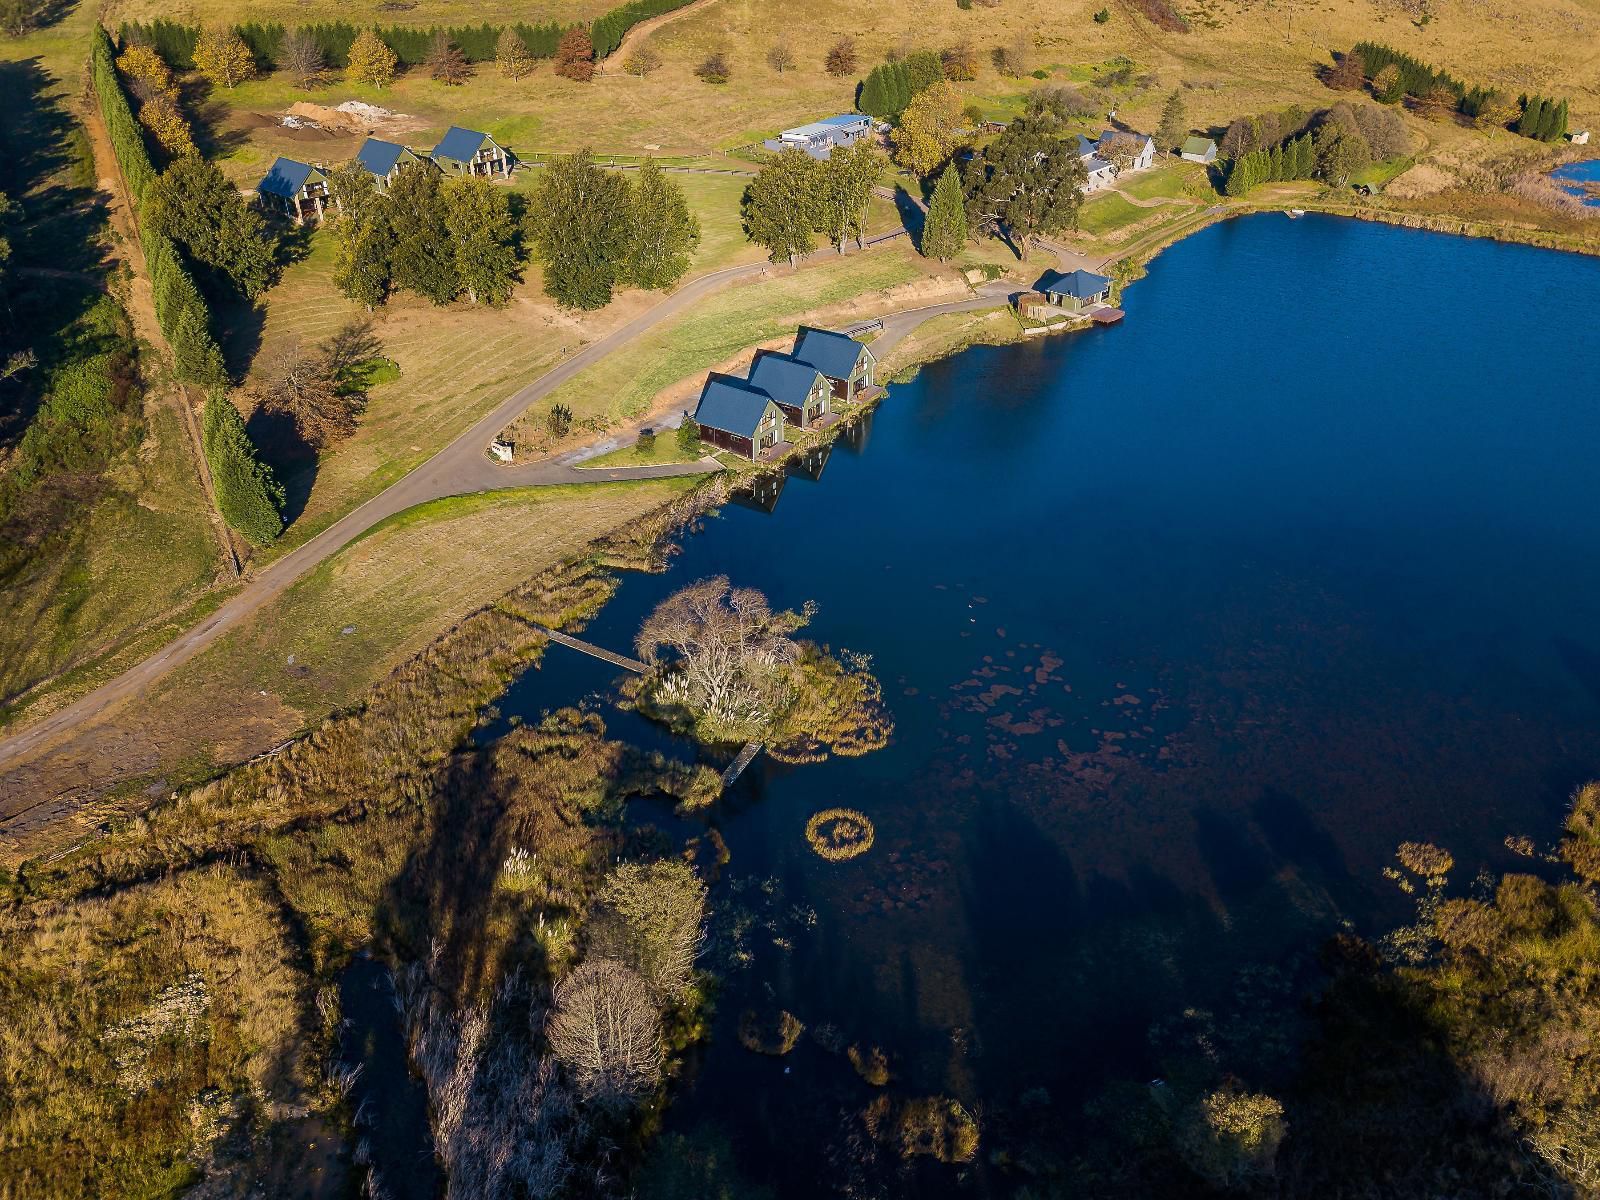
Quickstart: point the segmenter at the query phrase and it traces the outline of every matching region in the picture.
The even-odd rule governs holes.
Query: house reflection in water
[[[814,446],[786,460],[785,467],[788,474],[814,482],[820,481],[822,474],[831,455],[832,449],[831,442]]]
[[[779,472],[771,472],[763,474],[754,481],[748,490],[741,490],[730,496],[729,503],[742,507],[770,514],[774,511],[787,480],[787,474]]]
[[[858,454],[864,451],[869,439],[876,409],[868,409],[860,414],[857,419],[839,433],[835,440],[836,445]]]

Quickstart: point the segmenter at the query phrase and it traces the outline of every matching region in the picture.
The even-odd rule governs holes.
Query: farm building
[[[1153,138],[1143,135],[1107,129],[1101,135],[1095,144],[1096,150],[1103,155],[1109,146],[1119,137],[1131,140],[1136,147],[1133,159],[1123,171],[1130,172],[1148,169],[1153,165],[1156,147]]]
[[[727,375],[713,374],[706,381],[693,417],[699,427],[702,440],[754,461],[784,442],[784,414],[769,394],[747,382]]]
[[[298,224],[320,221],[331,199],[325,169],[315,165],[279,157],[257,187],[257,195],[263,206],[288,216]]]
[[[1577,145],[1587,145],[1591,139],[1588,130],[1572,131],[1569,135],[1570,142]]]
[[[1209,164],[1214,162],[1217,156],[1217,146],[1213,140],[1196,136],[1191,136],[1185,140],[1180,149],[1180,157],[1184,160]]]
[[[849,336],[837,332],[801,326],[791,357],[813,367],[830,382],[834,398],[852,401],[860,391],[873,386],[873,370],[877,362],[869,348]]]
[[[1048,271],[1035,287],[1056,310],[1084,314],[1096,306],[1106,304],[1109,298],[1111,281],[1103,276],[1079,269],[1068,273]]]
[[[407,162],[422,162],[427,161],[409,148],[399,144],[370,137],[362,144],[355,160],[374,177],[380,190],[387,190],[400,166]]]
[[[843,114],[783,131],[777,138],[764,140],[763,147],[769,150],[800,149],[815,159],[824,160],[829,158],[833,149],[839,146],[849,146],[872,132],[873,125],[871,117],[860,114]]]
[[[788,422],[803,429],[808,429],[830,411],[832,390],[829,381],[814,367],[787,354],[763,351],[757,355],[748,376],[749,383],[770,395]]]
[[[431,158],[442,170],[461,175],[509,177],[516,161],[515,156],[508,150],[499,146],[487,133],[452,126],[432,151]]]

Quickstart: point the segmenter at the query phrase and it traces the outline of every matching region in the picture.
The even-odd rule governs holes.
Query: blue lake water
[[[1110,1080],[1154,1075],[1150,1026],[1194,1007],[1218,1013],[1270,993],[1286,1002],[1322,940],[1344,922],[1372,934],[1406,915],[1408,902],[1381,873],[1401,840],[1430,839],[1454,850],[1459,881],[1514,865],[1506,834],[1552,841],[1571,788],[1600,771],[1599,338],[1564,338],[1552,353],[1518,350],[1484,317],[1481,280],[1518,299],[1518,327],[1570,328],[1572,314],[1600,311],[1600,260],[1328,218],[1264,215],[1220,224],[1164,252],[1125,297],[1128,320],[1112,328],[963,353],[894,388],[861,436],[835,447],[816,479],[789,477],[772,507],[731,505],[689,537],[666,575],[630,577],[584,636],[622,650],[649,609],[682,582],[720,572],[788,607],[818,601],[811,637],[872,655],[897,723],[893,745],[877,755],[791,768],[761,760],[711,816],[733,857],[713,896],[721,928],[712,959],[724,976],[713,1040],[692,1060],[668,1118],[669,1129],[725,1132],[746,1175],[785,1197],[814,1196],[848,1156],[852,1117],[873,1095],[842,1058],[809,1038],[783,1060],[749,1054],[733,1035],[742,1008],[778,1008],[890,1052],[897,1096],[950,1093],[985,1112],[985,1152],[1003,1145],[1009,1113],[1046,1103],[1068,1150],[1079,1107]],[[641,732],[610,707],[610,671],[556,646],[500,703],[525,717],[587,697],[621,737]],[[807,816],[835,803],[866,810],[878,828],[873,851],[845,865],[818,860],[802,839]],[[908,1176],[906,1195],[951,1185],[949,1167]],[[1247,1067],[1263,1087],[1284,1064],[1265,1052]]]
[[[1582,184],[1600,182],[1600,159],[1591,159],[1565,164],[1552,171],[1551,177],[1571,195],[1585,197],[1585,205],[1593,207],[1600,207],[1600,197],[1589,192]]]

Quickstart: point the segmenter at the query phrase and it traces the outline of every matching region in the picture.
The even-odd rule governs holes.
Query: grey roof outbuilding
[[[865,348],[863,344],[843,333],[801,326],[791,357],[815,368],[819,372],[830,379],[845,380],[852,378]]]
[[[711,374],[704,385],[694,416],[696,423],[727,433],[753,439],[773,399],[767,392],[747,382],[728,375]]]

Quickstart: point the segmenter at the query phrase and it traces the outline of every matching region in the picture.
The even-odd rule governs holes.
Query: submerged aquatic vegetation
[[[780,1057],[791,1051],[805,1030],[804,1024],[793,1014],[784,1009],[764,1017],[751,1010],[745,1010],[740,1017],[738,1036],[742,1045],[753,1052]]]

